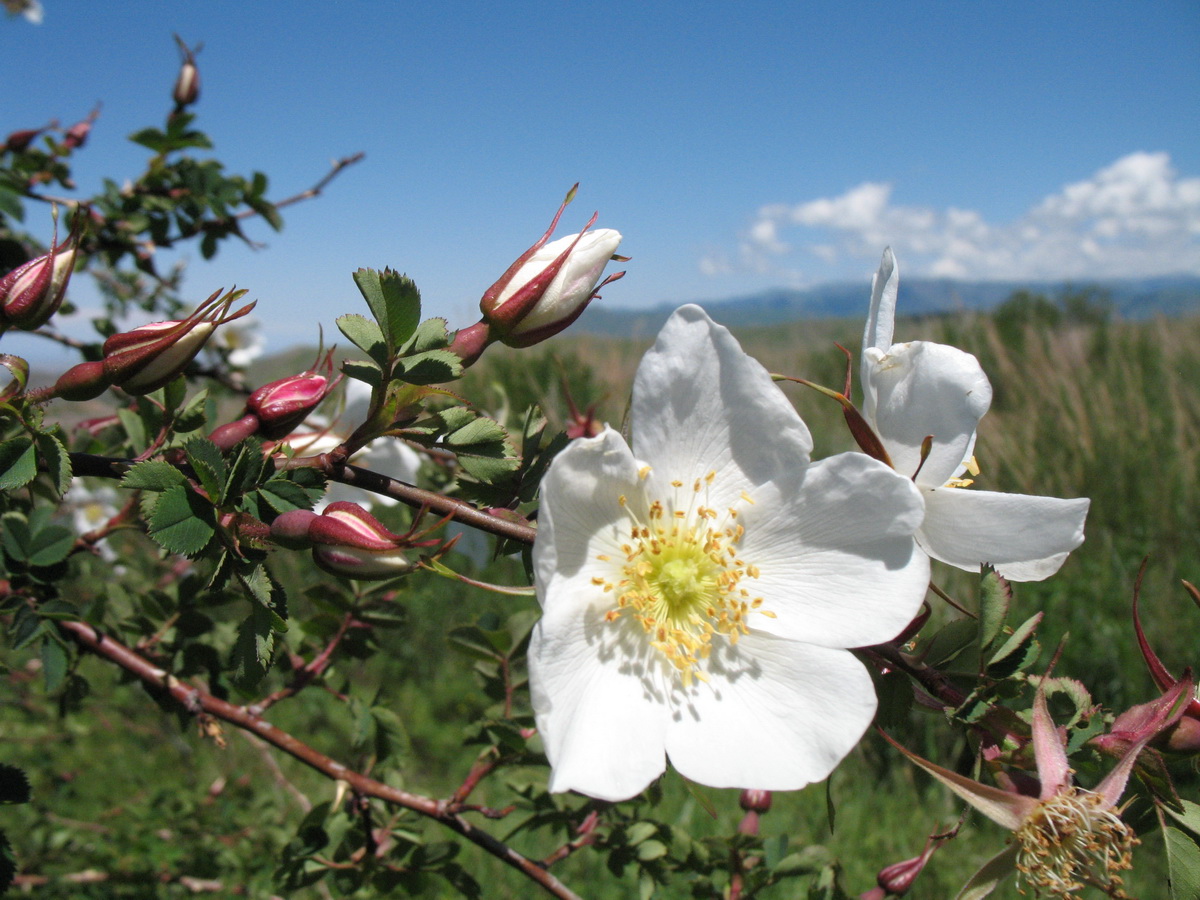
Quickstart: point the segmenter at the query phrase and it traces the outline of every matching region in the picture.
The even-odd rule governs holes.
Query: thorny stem
[[[375,798],[410,810],[434,820],[465,838],[534,881],[548,893],[563,900],[581,900],[578,896],[547,871],[544,866],[523,856],[489,833],[477,828],[442,802],[395,788],[352,770],[323,754],[244,707],[236,706],[193,685],[184,683],[110,636],[102,634],[89,624],[77,620],[58,623],[84,648],[134,674],[149,687],[167,692],[185,708],[196,714],[205,714],[251,733],[333,780],[344,782],[358,795]]]
[[[914,659],[892,643],[885,643],[861,649],[866,653],[884,661],[889,667],[901,670],[916,680],[928,691],[949,706],[957,708],[966,700],[967,695],[954,686],[946,675],[940,671]]]
[[[348,464],[330,470],[322,466],[321,456],[289,459],[277,459],[275,463],[278,470],[309,467],[318,467],[332,480],[393,498],[413,508],[424,508],[480,530],[520,543],[532,545],[537,529],[500,518],[480,509],[465,501],[413,486],[369,470]],[[71,451],[70,456],[73,473],[78,476],[88,476],[120,479],[134,463],[132,459],[99,456]],[[188,467],[180,467],[186,472]]]
[[[536,529],[497,517],[466,502],[440,493],[419,488],[370,470],[349,464],[331,467],[322,466],[320,457],[276,459],[277,469],[285,469],[318,466],[329,479],[393,498],[413,508],[424,508],[440,516],[448,516],[454,520],[492,534],[518,542],[533,545]]]

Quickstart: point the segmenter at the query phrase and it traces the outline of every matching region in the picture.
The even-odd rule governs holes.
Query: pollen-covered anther
[[[719,522],[720,514],[702,501],[716,473],[692,481],[692,498],[681,504],[677,495],[669,505],[657,499],[646,506],[646,523],[635,519],[628,530],[633,542],[621,546],[625,557],[615,589],[618,593],[616,607],[605,614],[605,621],[614,622],[626,608],[650,639],[649,644],[662,655],[686,687],[694,679],[707,680],[699,667],[710,656],[714,639],[721,634],[731,645],[750,631],[747,620],[752,611],[770,615],[760,608],[763,599],[754,597],[740,584],[745,578],[759,578],[759,568],[740,559],[737,544],[745,533],[742,527]],[[608,591],[613,587],[604,577],[595,576],[592,582]],[[677,491],[685,485],[681,479],[670,482]],[[627,501],[622,508],[634,514]]]
[[[1043,801],[1021,825],[1014,835],[1019,846],[1016,867],[1023,880],[1038,892],[1044,891],[1052,896],[1067,897],[1091,883],[1100,883],[1112,898],[1128,900],[1128,895],[1121,889],[1122,879],[1119,873],[1132,868],[1132,849],[1138,842],[1133,832],[1099,794],[1073,787]]]

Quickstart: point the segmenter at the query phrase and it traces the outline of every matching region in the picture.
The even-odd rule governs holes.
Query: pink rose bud
[[[284,378],[260,387],[252,393],[246,404],[246,410],[258,418],[260,425],[259,431],[266,438],[276,440],[290,434],[325,398],[337,382],[333,377],[332,349],[322,363],[318,353],[318,360],[311,368],[300,374]]]
[[[887,896],[902,896],[907,893],[933,854],[940,845],[940,841],[929,839],[919,856],[890,865],[881,870],[877,876],[877,885],[886,892]]]
[[[46,323],[61,306],[74,268],[79,238],[85,218],[84,214],[76,214],[71,232],[61,244],[56,244],[57,234],[52,240],[49,252],[23,264],[0,279],[0,321],[23,330],[33,330]]]
[[[104,371],[110,383],[133,395],[143,395],[162,387],[182,372],[198,353],[217,326],[248,314],[254,306],[253,302],[230,314],[229,306],[247,292],[234,290],[221,297],[218,290],[185,320],[153,323],[109,337],[103,345]]]
[[[606,264],[613,256],[622,238],[614,229],[588,230],[596,220],[595,214],[581,232],[547,243],[567,204],[572,200],[576,188],[572,188],[545,234],[512,264],[502,277],[485,292],[480,305],[484,320],[491,328],[491,337],[513,347],[531,346],[563,330],[578,318],[602,286],[624,276],[622,271],[600,281]]]
[[[93,124],[98,117],[100,108],[98,104],[87,117],[69,128],[66,132],[62,143],[69,149],[76,149],[82,147],[86,142]]]
[[[318,566],[330,573],[361,580],[375,580],[395,577],[411,570],[413,566],[404,552],[412,545],[404,536],[394,534],[358,504],[345,501],[330,503],[309,525],[306,536],[313,542],[313,557]]]
[[[195,55],[201,48],[200,44],[194,49],[189,47],[175,34],[175,39],[179,48],[181,56],[181,66],[173,90],[172,97],[177,108],[182,108],[195,103],[199,96],[200,86],[198,70],[195,61]]]
[[[740,793],[739,802],[742,809],[748,812],[753,811],[761,814],[769,811],[772,803],[772,795],[770,791],[764,790],[745,789]]]

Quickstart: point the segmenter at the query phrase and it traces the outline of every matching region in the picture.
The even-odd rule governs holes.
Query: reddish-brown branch
[[[892,643],[887,643],[861,649],[862,651],[885,662],[887,666],[904,672],[912,677],[928,691],[948,706],[958,709],[968,696],[953,685],[945,674],[938,670],[913,659]]]
[[[518,542],[533,545],[537,529],[491,515],[465,501],[413,486],[373,471],[349,464],[329,469],[321,465],[319,457],[277,459],[276,466],[283,469],[306,467],[318,467],[332,480],[393,498],[413,508],[424,508],[440,516],[447,516],[466,525]]]
[[[325,755],[245,708],[234,705],[190,684],[182,682],[166,671],[154,665],[114,638],[101,633],[85,622],[61,622],[61,626],[84,648],[134,674],[149,686],[167,692],[185,708],[194,713],[203,713],[247,731],[331,779],[344,782],[357,794],[400,806],[439,822],[531,879],[553,896],[567,900],[579,900],[578,896],[536,862],[526,858],[489,833],[477,828],[442,802],[395,788],[356,772]]]
[[[333,654],[350,628],[357,623],[353,613],[348,612],[343,617],[338,629],[324,649],[306,664],[295,669],[291,683],[246,708],[251,714],[259,716],[277,702],[295,695],[323,673],[330,663]]]
[[[424,508],[440,516],[448,517],[471,527],[520,543],[532,545],[536,535],[536,529],[492,515],[465,501],[413,486],[366,469],[348,464],[330,469],[322,463],[321,456],[288,459],[278,458],[275,463],[280,470],[311,467],[320,469],[332,480],[393,498],[413,508]],[[129,459],[105,457],[83,453],[73,452],[69,454],[74,474],[120,479],[134,462]]]

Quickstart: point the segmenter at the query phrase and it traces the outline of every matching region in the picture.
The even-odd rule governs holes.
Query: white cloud
[[[812,260],[843,265],[861,260],[872,265],[884,246],[891,245],[905,262],[907,271],[928,275],[978,279],[1081,279],[1185,273],[1200,274],[1200,178],[1181,178],[1172,167],[1168,153],[1135,152],[1043,199],[1015,221],[1003,223],[988,222],[979,212],[967,209],[892,205],[892,185],[867,181],[836,197],[820,198],[795,205],[777,204],[761,207],[741,238],[737,255],[741,268],[796,279],[799,269]]]

